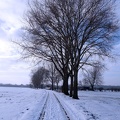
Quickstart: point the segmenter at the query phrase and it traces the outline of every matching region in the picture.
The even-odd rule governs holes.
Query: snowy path
[[[48,95],[43,109],[41,115],[40,113],[40,117],[39,120],[71,120],[68,118],[70,117],[66,115],[66,111],[63,109],[61,104],[53,93],[52,91],[47,91],[48,93]]]

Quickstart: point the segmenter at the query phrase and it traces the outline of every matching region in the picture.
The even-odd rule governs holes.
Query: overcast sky
[[[22,27],[22,23],[21,21],[24,13],[27,9],[27,8],[26,4],[27,0],[0,0],[0,83],[22,84],[29,84],[30,80],[30,72],[32,68],[30,63],[20,60],[19,61],[20,55],[16,50],[15,47],[11,41],[11,39],[17,39],[19,35],[21,27]],[[115,63],[111,62],[107,62],[107,66],[108,70],[105,71],[104,76],[104,84],[109,85],[120,85],[120,59]],[[118,0],[116,11],[118,17],[120,20],[120,9],[119,11],[120,5],[120,1]],[[115,46],[116,50],[116,51],[120,51],[120,44],[119,44]]]

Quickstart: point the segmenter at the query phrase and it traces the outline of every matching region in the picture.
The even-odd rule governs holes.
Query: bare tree
[[[62,77],[58,71],[56,71],[55,76],[55,81],[57,90],[58,90],[60,81],[62,81]]]
[[[92,88],[90,89],[94,91],[94,86],[97,85],[102,85],[103,83],[103,79],[102,74],[103,70],[103,66],[99,65],[95,66],[93,68],[89,70],[85,73],[84,72],[84,77],[83,81],[84,85],[88,85]]]
[[[52,86],[52,91],[54,89],[54,85],[56,80],[56,70],[54,64],[51,63],[49,66],[49,74],[50,72],[49,81],[51,82]]]
[[[25,32],[23,40],[20,44],[25,52],[25,57],[35,57],[38,61],[41,59],[52,62],[57,70],[61,74],[63,81],[63,92],[68,96],[68,78],[71,77],[71,96],[76,99],[78,99],[78,70],[82,68],[86,65],[92,65],[96,61],[91,61],[92,56],[97,56],[101,57],[105,56],[110,57],[112,47],[114,44],[114,36],[118,28],[116,19],[115,18],[113,10],[113,7],[115,0],[108,0],[110,1],[102,0],[45,0],[44,4],[40,4],[39,0],[33,0],[33,2],[29,5],[29,9],[26,15],[26,20],[25,18],[26,23]]]
[[[73,31],[72,35],[71,36],[72,38],[70,44],[70,53],[71,77],[71,95],[72,93],[72,88],[73,90],[73,98],[78,98],[77,93],[78,89],[77,88],[78,82],[77,77],[79,68],[80,69],[86,69],[83,67],[87,65],[94,66],[94,64],[95,60],[91,59],[97,56],[100,58],[102,58],[104,57],[102,56],[111,57],[111,49],[114,42],[114,34],[118,28],[116,24],[114,24],[118,22],[114,19],[114,15],[112,9],[112,4],[115,2],[111,0],[110,1],[100,0],[78,1],[76,0],[75,3],[73,1],[72,6],[78,7],[71,12],[68,13],[72,16],[71,21],[72,28],[69,30]],[[74,80],[74,86],[72,85],[73,83]],[[76,2],[78,5],[78,6],[75,4]],[[74,11],[77,10],[76,12]]]
[[[83,86],[83,81],[81,79],[79,82],[79,86]]]
[[[58,89],[58,85],[59,83],[62,79],[61,75],[60,74],[55,68],[54,64],[51,63],[49,66],[49,81],[51,82],[52,86],[52,91],[54,89],[55,83],[57,85],[57,89]]]
[[[40,67],[34,70],[32,70],[31,80],[31,84],[36,88],[41,88],[41,84],[46,83],[49,76],[49,71],[46,69],[42,67]]]

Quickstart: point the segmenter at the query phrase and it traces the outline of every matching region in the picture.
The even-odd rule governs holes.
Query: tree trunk
[[[73,95],[73,73],[71,76],[71,80],[70,93],[70,97],[74,96]]]
[[[74,70],[74,87],[73,98],[75,99],[79,99],[78,96],[78,70]]]
[[[94,85],[91,85],[91,90],[94,91]]]
[[[57,83],[57,92],[58,90],[58,81]]]
[[[69,95],[68,90],[68,76],[67,73],[64,77],[63,82],[63,87],[62,90],[63,88],[63,92],[65,95]]]
[[[53,89],[54,84],[53,77],[52,78],[52,91],[54,88]]]

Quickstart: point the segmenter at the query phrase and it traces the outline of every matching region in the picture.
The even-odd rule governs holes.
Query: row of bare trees
[[[25,51],[23,55],[26,57],[32,57],[36,58],[37,63],[42,59],[50,62],[54,64],[55,68],[60,74],[63,80],[63,93],[67,95],[70,94],[73,98],[78,99],[78,73],[79,69],[84,70],[88,66],[95,66],[98,62],[96,58],[100,59],[106,57],[111,57],[111,51],[115,41],[114,40],[115,34],[118,29],[118,23],[116,19],[114,14],[113,7],[115,0],[58,0],[44,0],[42,3],[38,0],[33,0],[29,5],[29,9],[26,14],[25,17],[24,36],[23,34],[22,42],[20,42],[20,45],[23,49]],[[71,82],[70,93],[68,91],[68,81],[70,77]]]

